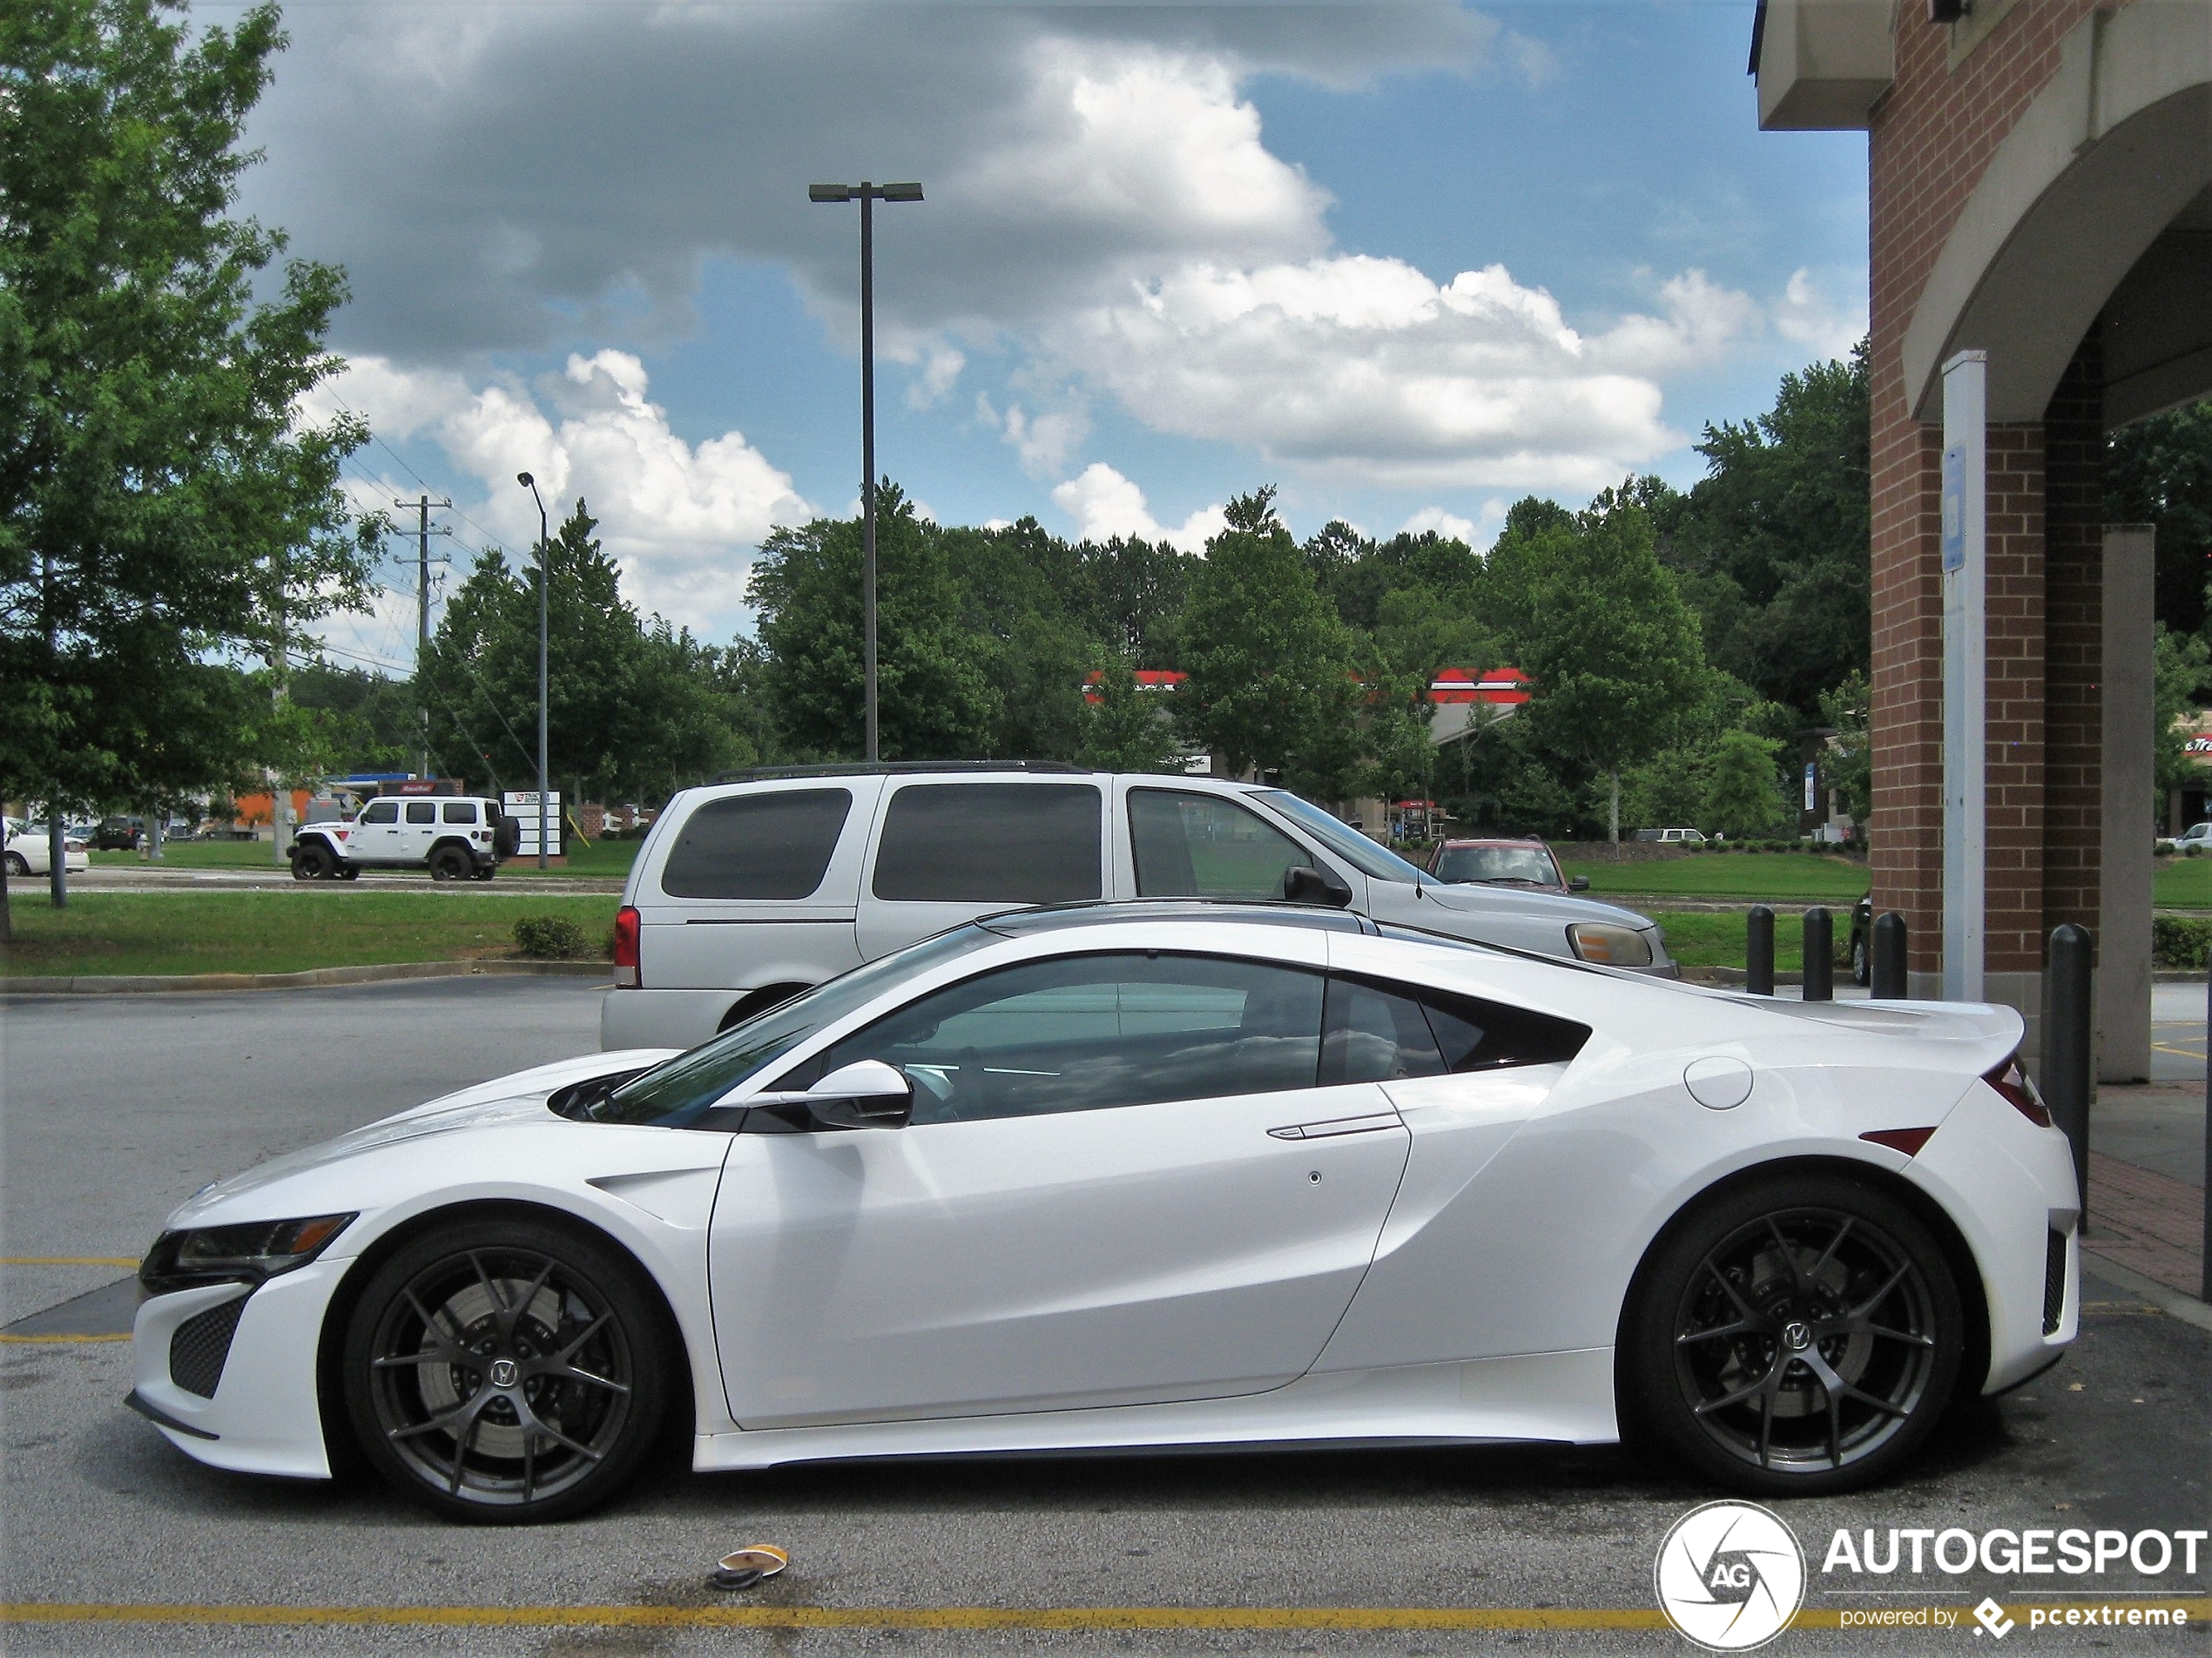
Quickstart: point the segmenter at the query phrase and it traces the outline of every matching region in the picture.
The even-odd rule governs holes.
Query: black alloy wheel
[[[624,1485],[662,1430],[672,1360],[653,1292],[635,1264],[605,1243],[549,1224],[492,1218],[457,1223],[415,1240],[383,1264],[365,1291],[348,1327],[344,1364],[347,1409],[359,1442],[384,1478],[405,1494],[448,1517],[481,1523],[531,1523],[568,1517],[604,1502]]]
[[[474,873],[473,860],[468,853],[457,846],[448,845],[435,848],[428,860],[428,870],[434,880],[443,882],[470,879]]]
[[[328,851],[317,842],[304,842],[295,847],[293,861],[293,874],[297,880],[328,880],[334,872],[335,860]]]
[[[1851,969],[1853,983],[1862,987],[1867,986],[1871,979],[1868,942],[1864,933],[1854,933],[1851,947]]]
[[[1817,1494],[1854,1488],[1882,1479],[1920,1445],[1948,1402],[1960,1367],[1964,1320],[1958,1290],[1945,1256],[1917,1218],[1895,1199],[1844,1177],[1817,1174],[1737,1191],[1675,1229],[1639,1277],[1639,1300],[1624,1323],[1623,1406],[1695,1470],[1718,1483],[1756,1494]]]

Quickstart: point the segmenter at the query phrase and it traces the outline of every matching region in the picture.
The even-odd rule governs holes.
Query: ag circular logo
[[[1741,1652],[1764,1645],[1785,1628],[1803,1601],[1806,1570],[1803,1554],[1791,1531],[1779,1517],[1758,1505],[1725,1500],[1705,1504],[1685,1515],[1671,1527],[1660,1547],[1655,1567],[1655,1587],[1660,1607],[1678,1633],[1698,1646],[1715,1652]]]

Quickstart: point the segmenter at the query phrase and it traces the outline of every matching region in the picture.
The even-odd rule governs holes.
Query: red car
[[[1434,847],[1426,866],[1426,872],[1443,882],[1509,885],[1562,893],[1587,891],[1589,883],[1584,877],[1565,878],[1549,846],[1539,839],[1448,839]]]

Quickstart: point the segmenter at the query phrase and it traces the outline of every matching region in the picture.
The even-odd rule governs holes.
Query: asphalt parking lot
[[[4,1627],[9,1652],[434,1652],[561,1654],[831,1651],[1691,1651],[1651,1619],[1653,1552],[1670,1523],[1712,1493],[1618,1450],[1541,1448],[846,1466],[705,1478],[665,1468],[617,1506],[577,1523],[527,1531],[448,1528],[375,1488],[255,1480],[199,1468],[125,1409],[126,1345],[79,1340],[0,1346],[7,1602],[86,1608],[81,1621],[38,1616]],[[212,1177],[482,1077],[596,1048],[597,990],[578,981],[475,978],[282,993],[24,1000],[0,1009],[6,1162],[0,1185],[0,1323],[122,1280],[168,1208]],[[1822,1578],[1820,1561],[1836,1527],[2204,1529],[2212,1508],[2212,1335],[2109,1282],[2089,1280],[2084,1338],[2063,1365],[2008,1399],[1956,1412],[1908,1479],[1883,1491],[1784,1509],[1810,1558],[1814,1610],[2018,1602],[2065,1594],[2204,1596],[2207,1574],[2141,1576],[2123,1566],[2097,1579]],[[1774,1652],[1957,1648],[1974,1629],[1791,1632]],[[717,1596],[703,1581],[717,1554],[753,1540],[789,1548],[791,1572],[747,1597]],[[2021,1630],[2005,1644],[2205,1653],[2196,1632]],[[146,1622],[116,1609],[153,1604],[181,1608]]]

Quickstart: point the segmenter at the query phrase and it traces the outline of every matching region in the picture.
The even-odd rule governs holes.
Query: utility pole
[[[433,508],[445,509],[453,506],[449,498],[433,502],[425,493],[415,501],[395,500],[395,508],[415,507],[418,513],[418,635],[415,675],[420,727],[420,766],[418,775],[428,780],[430,774],[428,739],[430,713],[425,670],[429,637],[429,564],[428,544],[430,535],[451,536],[450,527],[431,528],[428,517]]]

